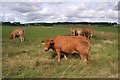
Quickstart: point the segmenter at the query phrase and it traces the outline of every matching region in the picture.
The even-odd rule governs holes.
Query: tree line
[[[60,25],[73,25],[77,24],[80,25],[78,24],[89,25],[103,25],[108,26],[113,25],[117,25],[117,23],[115,21],[114,23],[108,22],[63,22],[49,23],[28,23],[22,24],[19,22],[12,22],[14,23],[8,22],[2,22],[2,26],[47,26]]]

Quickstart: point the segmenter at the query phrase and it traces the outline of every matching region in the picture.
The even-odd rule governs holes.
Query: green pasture
[[[12,42],[10,42],[9,37],[10,32],[14,29],[19,28],[15,26],[2,26],[2,77],[5,78],[117,78],[118,76],[118,28],[116,27],[110,26],[112,27],[98,26],[88,26],[76,25],[72,26],[66,25],[57,25],[53,26],[44,26],[37,26],[23,27],[25,31],[25,41],[21,43],[19,40],[20,39],[16,39]],[[58,35],[70,36],[70,32],[67,30],[71,27],[76,27],[80,28],[89,27],[93,28],[94,31],[94,35],[92,39],[91,57],[91,61],[88,65],[81,60],[80,59],[78,56],[79,55],[68,55],[68,60],[67,60],[63,58],[62,57],[60,62],[57,62],[57,56],[53,57],[53,56],[55,53],[51,50],[50,50],[47,52],[44,51],[43,46],[41,43],[42,40],[49,38],[55,37]]]

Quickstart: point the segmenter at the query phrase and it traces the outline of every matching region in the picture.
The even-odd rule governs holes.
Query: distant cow
[[[76,31],[75,36],[80,36],[82,32],[83,31],[79,28],[76,28],[75,31],[75,33]]]
[[[70,29],[71,36],[80,36],[82,32],[82,30],[78,28],[70,28],[69,31]]]
[[[23,28],[19,28],[14,30],[10,33],[10,40],[12,40],[16,38],[20,38],[21,43],[23,40],[24,42],[24,35],[25,33]]]
[[[69,30],[71,34],[71,36],[75,36],[75,28],[70,28]]]
[[[92,28],[84,28],[82,31],[83,36],[85,36],[90,39],[91,37],[92,39],[93,33],[93,32]]]
[[[58,57],[58,61],[60,61],[60,54],[63,53],[64,53],[64,56],[67,60],[66,54],[70,54],[71,52],[71,54],[76,53],[80,55],[82,60],[86,62],[87,64],[90,60],[90,51],[91,43],[89,39],[85,37],[81,36],[56,36],[58,37],[48,39],[41,42],[43,43],[45,47],[44,50],[47,51],[50,49],[51,49],[56,52]],[[88,55],[88,59],[87,60],[86,55]]]

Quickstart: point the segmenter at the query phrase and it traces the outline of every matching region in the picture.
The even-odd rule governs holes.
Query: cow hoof
[[[91,62],[89,61],[85,62],[88,64]]]

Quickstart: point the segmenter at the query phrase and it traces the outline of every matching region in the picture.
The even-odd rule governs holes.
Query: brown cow
[[[75,36],[80,36],[82,32],[83,31],[79,28],[77,28],[75,29],[76,33]]]
[[[21,42],[24,41],[24,33],[25,35],[24,30],[23,28],[19,28],[14,30],[10,33],[10,40],[12,40],[19,37]]]
[[[70,29],[71,36],[80,36],[82,32],[83,31],[79,28],[70,28],[69,31]]]
[[[92,28],[84,28],[82,31],[83,36],[85,36],[90,39],[91,37],[92,39],[93,33],[93,32]]]
[[[90,61],[90,51],[91,43],[89,39],[85,37],[81,36],[57,36],[57,37],[50,39],[48,39],[41,42],[43,43],[45,47],[44,50],[47,51],[50,49],[52,49],[56,52],[58,57],[58,61],[60,61],[60,55],[62,51],[64,54],[64,56],[67,60],[67,57],[65,55],[71,53],[71,54],[76,53],[78,53],[81,57],[81,59],[87,63]],[[87,61],[86,55],[88,55],[88,59]]]
[[[70,28],[69,30],[71,34],[71,36],[75,36],[75,28]]]

